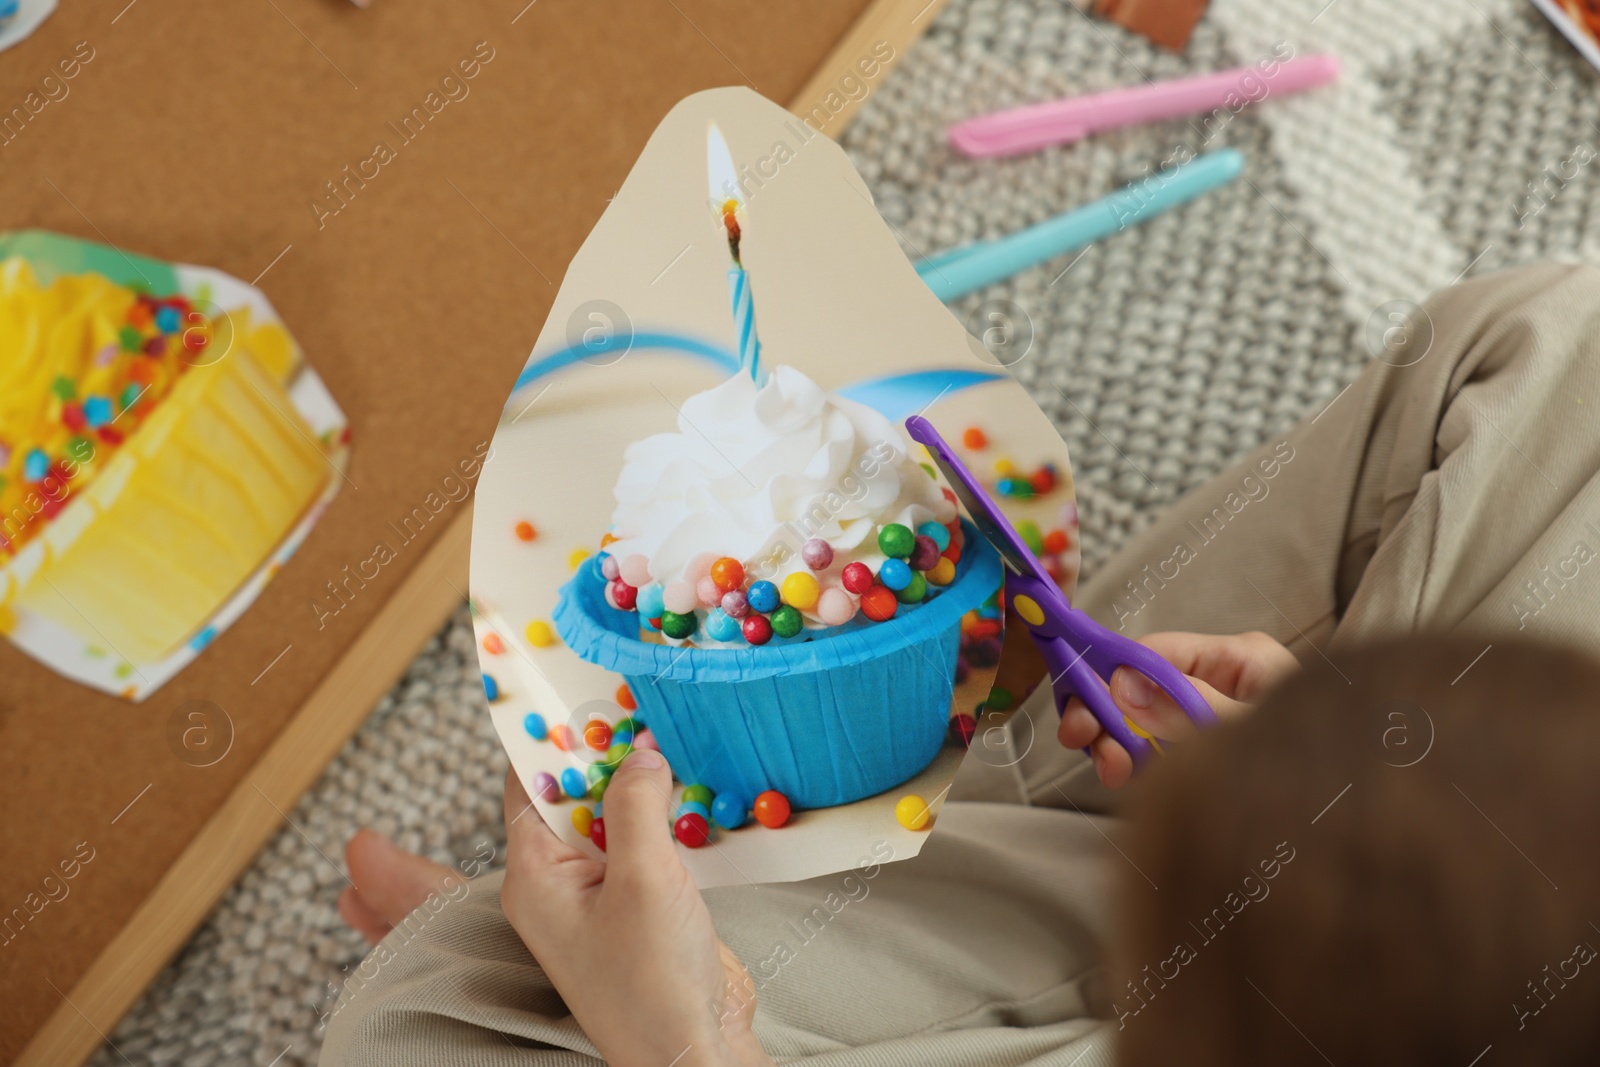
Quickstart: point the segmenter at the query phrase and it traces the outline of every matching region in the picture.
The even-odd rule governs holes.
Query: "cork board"
[[[135,707],[68,682],[0,644],[0,916],[14,916],[0,939],[0,1062],[81,1062],[185,938],[464,590],[470,486],[508,386],[533,344],[567,263],[660,118],[681,96],[712,85],[742,84],[842,125],[860,99],[835,91],[861,49],[886,38],[901,52],[940,5],[838,0],[764,5],[759,18],[728,0],[630,4],[599,19],[590,7],[560,0],[491,0],[431,6],[379,2],[366,12],[333,0],[164,4],[66,7],[0,60],[0,192],[9,228],[37,227],[104,241],[151,256],[210,265],[262,287],[350,417],[356,446],[346,486],[310,540],[245,617],[153,698]],[[375,577],[350,579],[380,539],[396,549]]]

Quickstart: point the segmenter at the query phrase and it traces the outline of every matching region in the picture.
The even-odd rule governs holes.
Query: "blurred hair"
[[[1595,1064],[1600,1057],[1600,965],[1592,963],[1600,931],[1600,663],[1574,651],[1498,640],[1477,662],[1486,642],[1432,636],[1365,648],[1317,662],[1273,693],[1247,718],[1207,733],[1152,769],[1132,799],[1110,991],[1120,1002],[1119,1063],[1124,1067],[1280,1064],[1395,1065]],[[1293,856],[1264,880],[1267,861],[1281,861],[1285,847]],[[1269,887],[1264,895],[1246,895],[1247,877]]]

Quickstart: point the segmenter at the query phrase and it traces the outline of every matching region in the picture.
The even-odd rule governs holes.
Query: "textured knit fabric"
[[[1083,591],[1079,604],[1123,632],[1266,630],[1305,659],[1346,643],[1430,627],[1481,632],[1489,656],[1495,636],[1513,630],[1594,645],[1600,627],[1600,527],[1600,436],[1585,408],[1600,401],[1600,270],[1546,266],[1487,276],[1445,292],[1426,305],[1432,340],[1407,350],[1404,367],[1377,362],[1326,409],[1193,493],[1129,546]],[[1086,760],[1054,743],[1054,709],[1035,698],[1012,728],[1013,759],[967,760],[955,795],[1011,802],[951,801],[919,857],[865,872],[784,885],[725,888],[705,894],[719,932],[760,983],[756,1031],[774,1058],[814,1067],[931,1065],[1102,1065],[1111,1063],[1113,1040],[1100,965],[1110,882],[1118,873],[1114,820],[1060,809],[1084,805]],[[490,876],[413,928],[395,931],[358,975],[330,1023],[323,1064],[428,1065],[595,1064],[595,1052],[499,911],[499,876]],[[831,892],[849,901],[835,911],[822,904]]]

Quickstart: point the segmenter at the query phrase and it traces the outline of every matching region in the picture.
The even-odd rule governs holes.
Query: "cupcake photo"
[[[0,238],[0,633],[63,674],[137,701],[183,666],[241,611],[296,547],[340,483],[346,443],[344,419],[263,297],[223,274],[126,257],[114,249],[48,234],[26,233]]]
[[[701,886],[796,879],[917,854],[937,814],[986,712],[1009,711],[1016,699],[993,686],[1003,630],[1002,565],[903,424],[918,413],[947,428],[1069,591],[1077,576],[1076,514],[1067,452],[1051,424],[922,283],[839,148],[754,92],[731,88],[692,95],[667,116],[569,268],[543,330],[507,401],[476,494],[470,587],[489,714],[540,814],[561,837],[604,853],[604,792],[612,770],[636,746],[659,749],[677,778],[670,831]]]

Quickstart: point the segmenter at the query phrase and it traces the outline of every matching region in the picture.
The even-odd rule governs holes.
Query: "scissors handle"
[[[1084,613],[1070,607],[1057,588],[1029,575],[1007,574],[1007,600],[1025,621],[1050,671],[1058,714],[1063,712],[1068,698],[1076,696],[1083,701],[1108,735],[1130,753],[1136,768],[1142,766],[1154,749],[1150,741],[1137,733],[1111,697],[1107,685],[1116,668],[1125,666],[1140,672],[1172,699],[1198,727],[1215,726],[1217,716],[1187,677],[1159,654],[1133,640],[1105,628]]]

